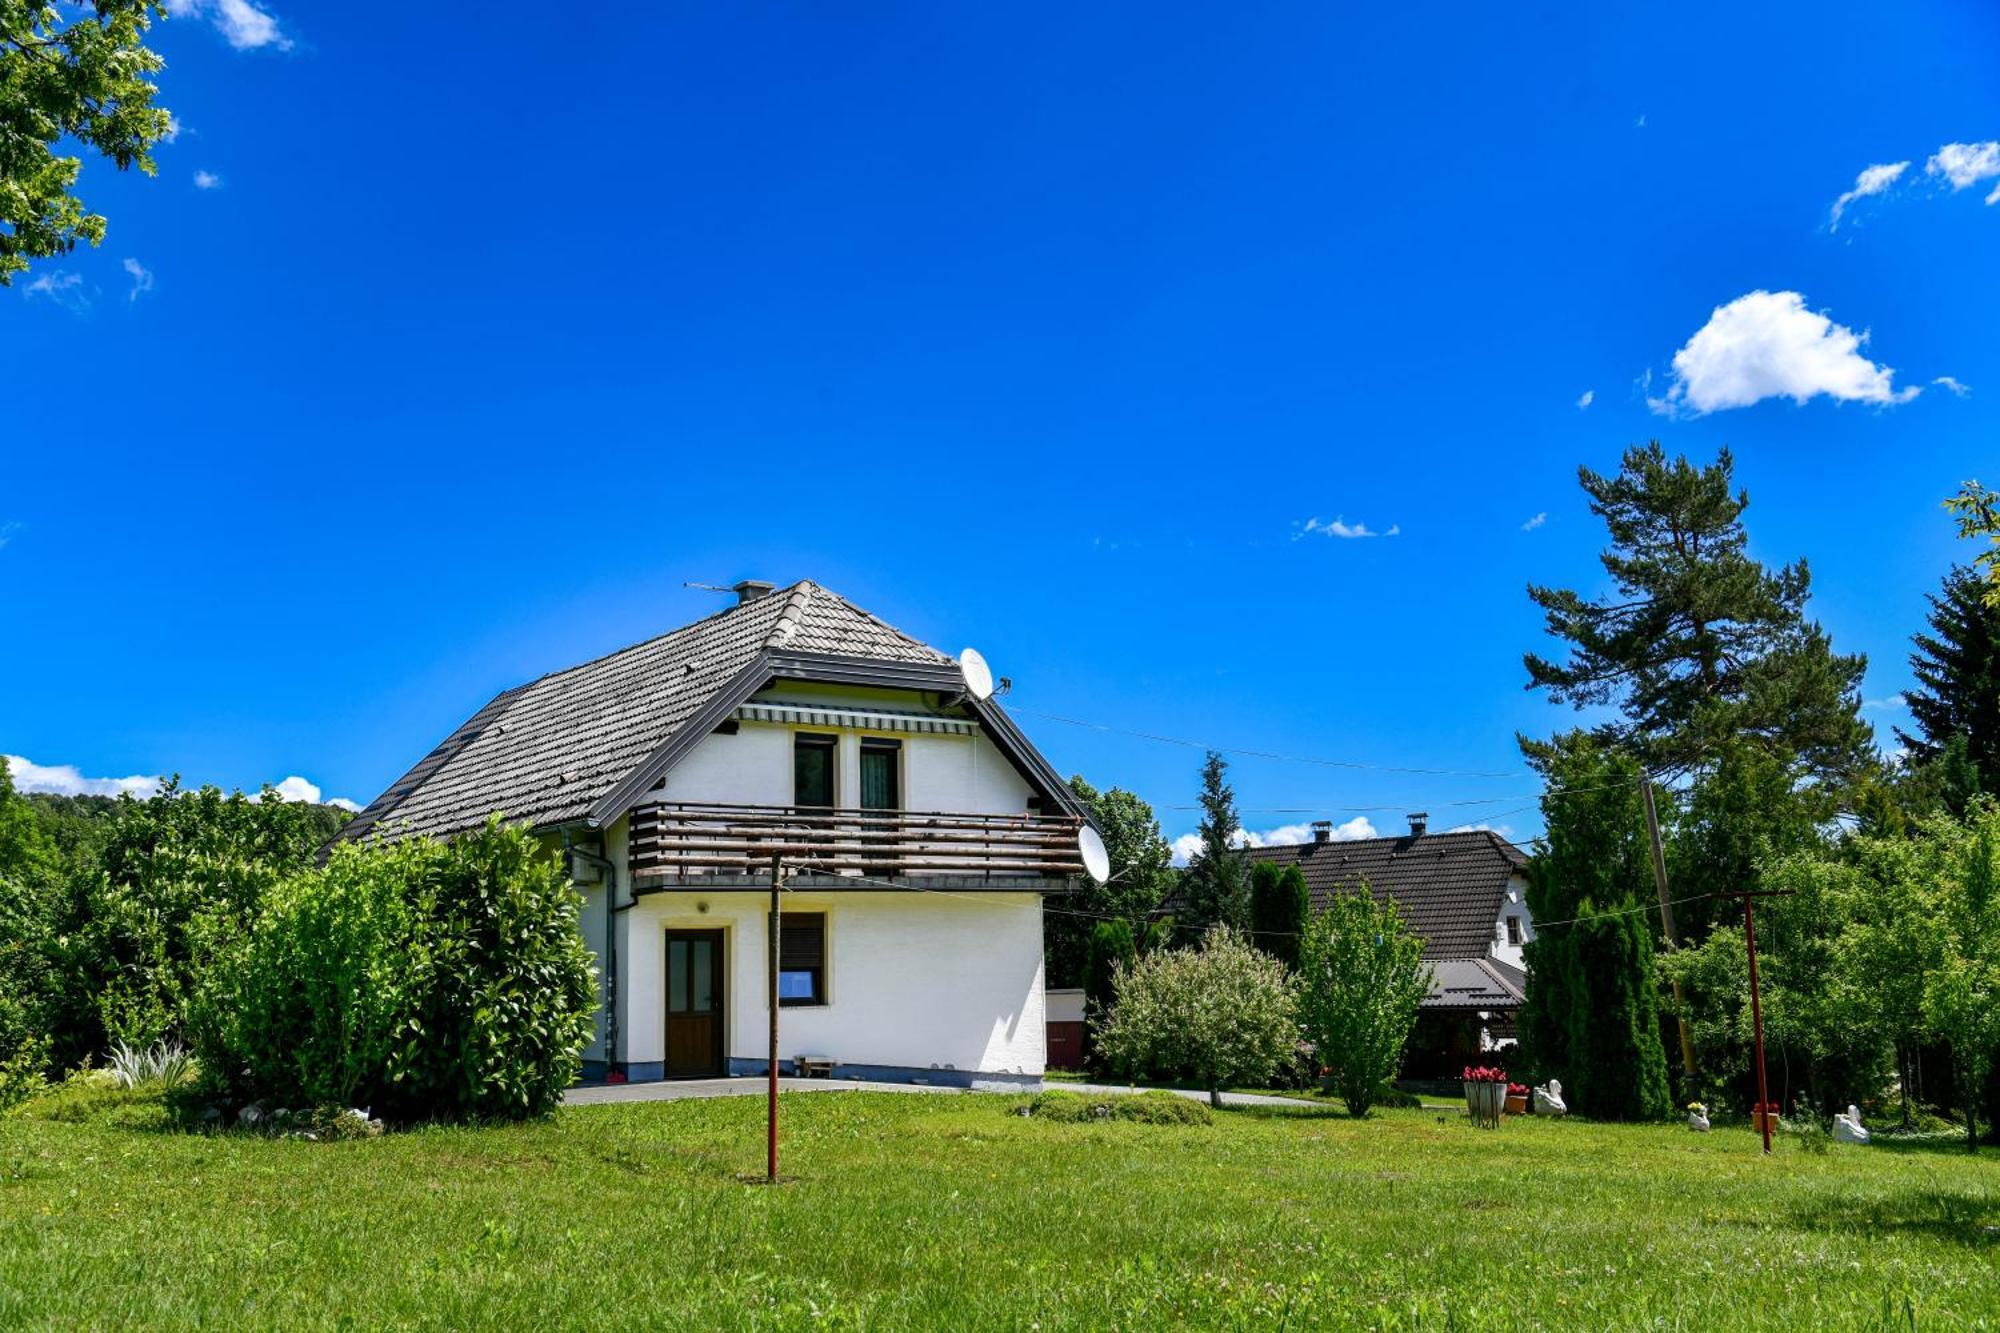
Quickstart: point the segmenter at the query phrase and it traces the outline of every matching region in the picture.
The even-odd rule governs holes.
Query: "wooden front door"
[[[719,930],[671,930],[667,932],[666,991],[667,995],[665,1072],[668,1077],[718,1076],[724,1072],[724,933]]]

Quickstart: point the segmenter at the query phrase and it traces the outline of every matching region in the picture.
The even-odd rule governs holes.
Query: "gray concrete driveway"
[[[768,1080],[760,1076],[662,1081],[614,1085],[593,1083],[572,1088],[565,1096],[564,1105],[575,1106],[755,1095],[765,1092]],[[780,1092],[826,1093],[863,1092],[958,1094],[967,1090],[942,1086],[780,1076]],[[1223,1093],[1225,1106],[1278,1106],[1325,1107],[1324,1103],[1295,1098],[1255,1094]],[[1143,1090],[1128,1086],[1062,1082],[1044,1084],[1045,1088],[1095,1095],[1129,1095]],[[1205,1102],[1209,1094],[1199,1090],[1169,1089],[1174,1095]]]

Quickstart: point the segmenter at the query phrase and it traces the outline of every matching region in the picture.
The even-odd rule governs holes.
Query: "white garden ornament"
[[[1566,1116],[1567,1108],[1562,1096],[1562,1088],[1559,1080],[1551,1079],[1546,1085],[1533,1089],[1532,1104],[1534,1115]]]
[[[1870,1140],[1870,1132],[1861,1124],[1857,1105],[1850,1104],[1845,1114],[1836,1115],[1832,1128],[1832,1136],[1836,1142],[1867,1144]]]

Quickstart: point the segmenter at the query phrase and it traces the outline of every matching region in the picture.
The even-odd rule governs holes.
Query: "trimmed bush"
[[[337,848],[325,868],[296,876],[271,892],[241,947],[217,960],[197,1007],[196,1037],[202,1062],[228,1097],[297,1106],[363,1106],[400,1121],[524,1118],[549,1112],[576,1077],[597,989],[577,924],[579,901],[559,862],[523,830],[496,821],[446,844],[428,840]]]

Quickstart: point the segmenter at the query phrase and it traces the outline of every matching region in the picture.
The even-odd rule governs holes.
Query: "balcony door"
[[[724,1073],[724,933],[719,930],[669,930],[667,934],[665,1074],[669,1077],[713,1077]]]

